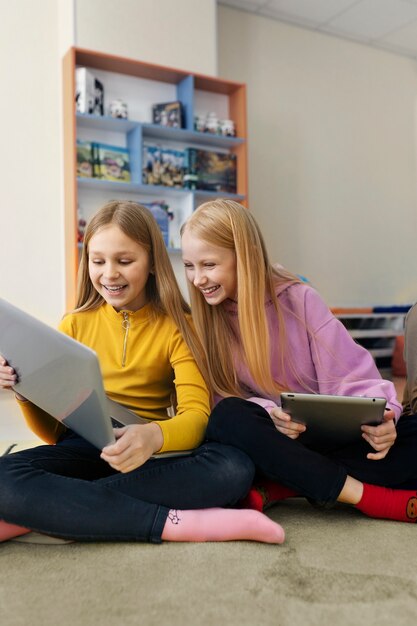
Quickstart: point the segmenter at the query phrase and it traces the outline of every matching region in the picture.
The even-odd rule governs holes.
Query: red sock
[[[8,523],[0,519],[0,542],[9,540],[13,538],[30,532],[31,530],[23,527]]]
[[[242,508],[254,509],[261,512],[281,500],[298,495],[295,491],[280,484],[281,483],[274,482],[266,478],[255,482],[246,497],[240,501],[239,506]]]
[[[417,491],[398,490],[367,484],[365,483],[362,497],[360,502],[355,505],[359,510],[370,517],[388,519],[406,522],[415,523],[417,519]]]

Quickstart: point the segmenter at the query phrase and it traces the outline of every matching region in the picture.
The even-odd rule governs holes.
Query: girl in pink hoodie
[[[262,235],[250,212],[233,200],[216,200],[202,205],[191,216],[182,230],[183,259],[189,284],[193,319],[206,353],[210,379],[216,405],[211,415],[207,432],[208,439],[239,447],[253,460],[260,479],[246,498],[246,505],[261,509],[265,505],[291,495],[302,495],[318,505],[329,506],[338,501],[354,505],[365,514],[374,517],[413,522],[417,519],[417,419],[413,416],[402,416],[393,383],[382,379],[369,352],[354,342],[345,328],[331,313],[316,291],[282,268],[273,267],[269,261]],[[383,423],[377,426],[362,426],[362,437],[354,444],[334,450],[306,447],[298,439],[306,427],[293,421],[280,407],[281,391],[357,396],[382,397],[387,401]]]

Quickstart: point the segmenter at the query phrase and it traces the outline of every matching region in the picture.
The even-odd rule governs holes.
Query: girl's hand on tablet
[[[368,453],[367,458],[371,460],[379,460],[384,458],[388,454],[389,450],[395,442],[397,435],[394,418],[395,416],[393,410],[386,410],[384,415],[383,422],[377,426],[362,426],[362,437],[377,451],[374,453]]]
[[[305,432],[306,426],[300,423],[291,420],[291,416],[283,411],[279,406],[270,410],[270,415],[273,422],[278,431],[292,439],[298,438],[301,433]]]

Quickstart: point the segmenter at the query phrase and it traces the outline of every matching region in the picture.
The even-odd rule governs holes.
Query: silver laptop
[[[94,351],[63,333],[54,329],[0,298],[0,353],[15,370],[18,378],[13,389],[100,449],[109,444],[115,442],[113,428],[131,424],[146,423],[150,421],[137,415],[125,407],[109,399],[105,393],[98,358]],[[191,450],[156,454],[157,458],[190,454]]]

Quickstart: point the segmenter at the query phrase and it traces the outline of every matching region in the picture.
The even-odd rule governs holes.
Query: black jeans
[[[253,462],[237,449],[215,443],[203,444],[189,456],[150,460],[141,467],[128,473],[116,472],[100,458],[100,452],[83,439],[70,433],[56,445],[41,446],[0,458],[0,519],[59,537],[81,541],[147,541],[159,543],[170,508],[194,509],[218,506],[232,506],[248,492],[254,476]]]
[[[298,441],[291,439],[277,430],[267,412],[257,404],[237,398],[227,398],[219,403],[214,409],[210,418],[207,433],[208,440],[236,447],[243,451],[252,459],[258,472],[269,478],[295,490],[299,494],[322,505],[328,505],[334,503],[342,489],[348,475],[367,483],[395,488],[417,489],[417,415],[402,416],[397,425],[397,440],[385,458],[377,461],[367,459],[366,454],[374,450],[362,438],[357,443],[330,453],[309,449]]]

